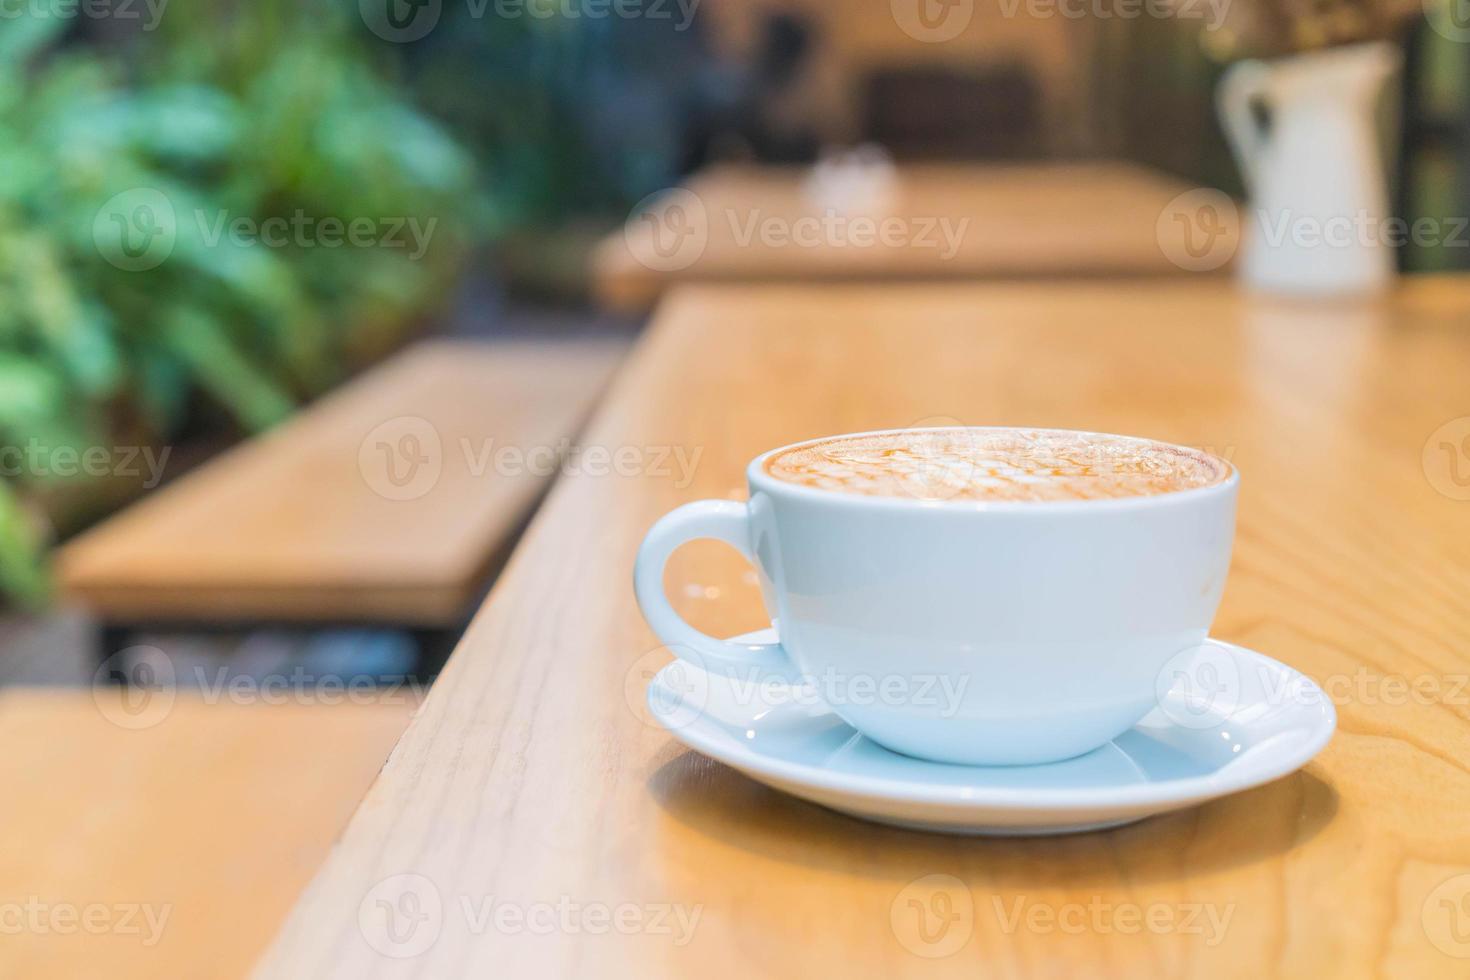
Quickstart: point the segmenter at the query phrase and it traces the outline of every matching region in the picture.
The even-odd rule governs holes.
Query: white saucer
[[[892,752],[862,736],[813,698],[751,697],[751,687],[679,660],[667,665],[648,686],[647,700],[654,717],[683,743],[770,786],[855,817],[910,828],[958,834],[1019,835],[1057,834],[1118,826],[1267,783],[1302,767],[1325,746],[1335,729],[1336,715],[1330,700],[1310,678],[1262,654],[1213,640],[1199,654],[1210,659],[1209,669],[1236,667],[1235,690],[1221,709],[1202,708],[1174,690],[1142,722],[1107,745],[1084,756],[1044,766],[970,767],[922,761]],[[769,629],[735,639],[750,642],[773,642],[776,633]]]

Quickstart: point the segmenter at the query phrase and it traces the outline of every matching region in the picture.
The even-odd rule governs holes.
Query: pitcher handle
[[[1217,106],[1227,141],[1236,160],[1247,192],[1254,195],[1259,154],[1264,142],[1263,133],[1252,111],[1252,104],[1265,96],[1268,90],[1267,81],[1270,69],[1260,61],[1243,61],[1231,67],[1222,77],[1217,90]]]

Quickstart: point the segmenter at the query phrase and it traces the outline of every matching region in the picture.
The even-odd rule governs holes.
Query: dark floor
[[[160,653],[166,656],[178,688],[219,692],[244,678],[256,689],[268,689],[269,684],[320,687],[326,677],[341,685],[355,680],[361,683],[409,675],[415,663],[416,647],[408,634],[384,630],[285,631],[272,629],[235,634],[141,634],[131,639],[131,660],[156,659]],[[94,655],[94,626],[80,609],[66,609],[41,617],[8,617],[0,620],[0,686],[88,686],[106,681],[98,675],[99,665]]]

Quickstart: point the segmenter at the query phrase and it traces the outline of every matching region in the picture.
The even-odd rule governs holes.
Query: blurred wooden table
[[[1420,280],[1383,301],[1320,308],[1244,298],[1224,282],[959,286],[696,288],[671,296],[587,433],[588,444],[646,453],[650,471],[638,476],[584,475],[561,481],[340,843],[262,966],[264,977],[393,977],[1118,976],[1464,976],[1470,965],[1470,639],[1470,316],[1470,281]],[[1047,839],[960,839],[869,825],[787,797],[688,751],[644,717],[646,678],[667,660],[637,612],[629,580],[636,544],[656,517],[688,499],[743,495],[742,465],[761,449],[819,434],[905,425],[933,418],[1122,431],[1210,448],[1233,459],[1243,472],[1236,557],[1215,633],[1288,662],[1319,680],[1337,703],[1341,728],[1323,754],[1303,771],[1261,788],[1118,830]],[[759,601],[746,570],[725,547],[706,542],[682,550],[669,570],[670,594],[698,626],[723,635],[759,625]],[[954,876],[952,903],[910,907],[908,885],[932,875]],[[699,454],[692,481],[653,465],[667,446]],[[627,911],[634,935],[594,923],[596,908]]]
[[[651,206],[638,208],[625,229],[609,235],[595,252],[592,271],[596,296],[608,308],[646,310],[664,289],[675,283],[864,280],[948,280],[1177,275],[1184,271],[1165,251],[1179,231],[1170,203],[1192,222],[1195,209],[1219,196],[1202,190],[1178,200],[1193,188],[1175,177],[1117,161],[1063,164],[916,165],[900,167],[889,200],[840,214],[805,191],[806,169],[728,166],[701,173]],[[1230,219],[1218,231],[1230,238],[1216,246],[1221,257],[1232,251],[1238,227]],[[1213,223],[1197,230],[1200,246],[1215,234]]]
[[[411,689],[308,690],[302,698],[281,687],[266,693],[234,686],[217,697],[160,688],[74,690],[6,688],[0,695],[0,778],[6,801],[0,812],[0,977],[65,977],[80,980],[143,980],[241,976],[257,960],[357,805],[419,702]]]

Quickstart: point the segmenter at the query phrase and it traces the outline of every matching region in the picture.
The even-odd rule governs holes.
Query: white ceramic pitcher
[[[1313,295],[1367,293],[1388,285],[1395,272],[1386,178],[1374,110],[1385,84],[1400,62],[1399,50],[1387,42],[1373,42],[1299,55],[1273,61],[1245,61],[1231,67],[1218,89],[1218,108],[1250,196],[1241,269],[1246,284],[1266,290]],[[1270,123],[1263,129],[1251,109],[1258,102],[1268,108]]]

